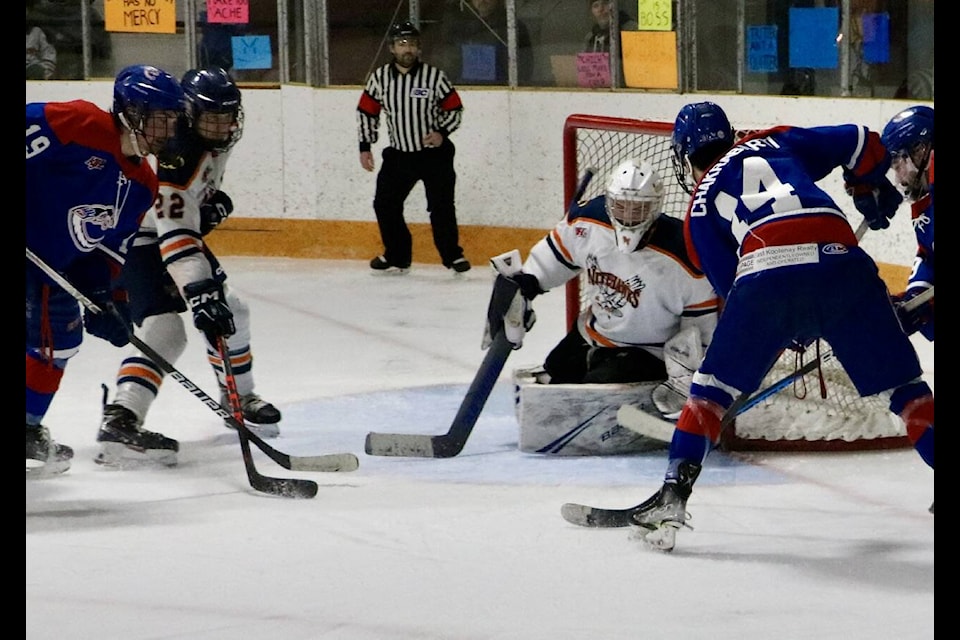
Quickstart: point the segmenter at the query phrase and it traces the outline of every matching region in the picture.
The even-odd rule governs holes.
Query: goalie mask
[[[654,223],[662,214],[662,206],[664,191],[663,182],[649,161],[632,159],[622,163],[614,170],[607,187],[605,198],[606,210],[614,230],[618,249],[624,253],[630,253],[643,246],[648,232]]]

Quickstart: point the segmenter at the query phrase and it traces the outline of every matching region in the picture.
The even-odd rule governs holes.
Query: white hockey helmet
[[[616,233],[616,240],[619,250],[625,253],[630,253],[641,246],[645,235],[662,212],[662,205],[664,194],[664,183],[649,161],[633,158],[622,163],[613,171],[607,187],[605,199],[606,211]]]

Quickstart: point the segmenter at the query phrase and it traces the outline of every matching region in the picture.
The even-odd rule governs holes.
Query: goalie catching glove
[[[521,271],[522,262],[519,251],[515,250],[493,257],[490,261],[497,273],[487,312],[487,319],[481,349],[488,349],[499,332],[503,331],[508,342],[512,345],[514,350],[521,348],[526,332],[534,326],[537,317],[530,306],[530,301],[542,291],[536,277]]]
[[[187,303],[193,314],[195,327],[204,333],[211,344],[216,344],[216,338],[220,336],[227,337],[235,333],[234,315],[226,302],[225,294],[222,286],[213,279],[208,279],[188,284],[183,288]]]

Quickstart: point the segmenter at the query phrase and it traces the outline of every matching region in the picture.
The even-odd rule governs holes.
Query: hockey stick
[[[445,458],[454,457],[462,451],[512,349],[512,345],[507,340],[502,329],[495,338],[481,364],[469,388],[447,433],[439,435],[399,434],[369,432],[365,441],[366,454],[382,456]]]
[[[723,433],[738,416],[791,385],[794,381],[812,372],[824,362],[828,361],[834,357],[832,350],[830,350],[751,396],[742,393],[725,413],[721,423],[720,433]],[[671,442],[675,424],[645,411],[634,405],[622,405],[617,413],[618,424],[641,435],[665,442]],[[934,287],[932,286],[903,304],[906,310],[913,310],[934,297]]]
[[[365,440],[365,452],[370,455],[408,457],[445,458],[454,457],[462,451],[513,348],[502,329],[496,335],[469,388],[447,433],[440,435],[406,434],[369,432]],[[570,208],[581,198],[597,170],[591,167],[586,170],[570,203]],[[505,291],[502,297],[503,309],[499,310],[500,315],[505,313],[517,289]]]
[[[255,466],[250,447],[248,435],[245,430],[238,430],[243,459],[250,485],[255,490],[274,495],[292,498],[312,498],[317,494],[318,486],[315,481],[303,479],[282,479],[265,476],[259,473]],[[236,422],[243,423],[244,419],[236,382],[225,339],[221,336],[216,336],[216,343],[222,363],[225,381],[228,393],[229,404]]]
[[[329,472],[342,471],[352,471],[358,468],[359,462],[355,455],[346,453],[330,454],[315,456],[292,456],[275,449],[247,427],[245,423],[237,421],[232,414],[195,384],[152,348],[137,337],[132,330],[127,333],[131,343],[146,355],[166,374],[172,377],[205,405],[235,429],[243,431],[254,444],[277,464],[289,470]],[[65,278],[27,248],[25,256],[39,268],[59,286],[66,291],[87,309],[94,313],[104,313],[101,309],[77,289]]]

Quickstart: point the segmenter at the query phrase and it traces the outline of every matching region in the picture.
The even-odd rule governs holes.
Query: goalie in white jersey
[[[520,271],[510,274],[502,255],[492,260],[499,273],[519,284],[521,296],[517,299],[523,307],[520,324],[505,318],[507,337],[518,349],[533,318],[528,301],[583,274],[590,301],[567,336],[547,355],[539,381],[551,383],[624,383],[668,380],[652,394],[659,411],[669,415],[680,412],[693,372],[697,369],[717,323],[719,299],[704,275],[692,265],[686,253],[682,220],[662,214],[664,183],[649,161],[632,158],[620,164],[610,176],[606,192],[585,203],[576,204],[546,237],[533,246]]]

